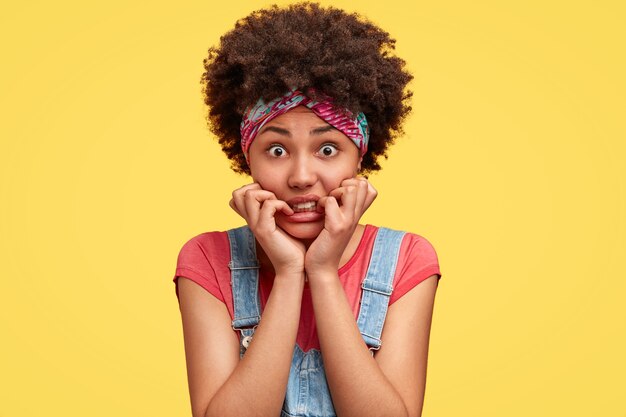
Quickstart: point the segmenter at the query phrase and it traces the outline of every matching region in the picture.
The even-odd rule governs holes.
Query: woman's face
[[[249,149],[249,165],[252,177],[263,189],[274,193],[279,200],[286,201],[296,212],[292,217],[278,211],[275,216],[276,224],[291,236],[305,241],[315,239],[324,228],[324,214],[316,211],[317,206],[315,202],[320,198],[328,195],[333,189],[338,188],[343,180],[355,177],[360,169],[359,149],[345,134],[331,126],[309,109],[303,106],[298,106],[266,123],[256,136]]]

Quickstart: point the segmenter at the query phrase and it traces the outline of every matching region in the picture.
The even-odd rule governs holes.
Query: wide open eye
[[[270,156],[277,157],[279,158],[284,156],[285,154],[286,156],[286,151],[282,145],[274,144],[272,144],[267,150]]]
[[[323,156],[328,157],[334,156],[338,151],[338,148],[333,144],[328,143],[323,145],[320,149],[320,152]]]

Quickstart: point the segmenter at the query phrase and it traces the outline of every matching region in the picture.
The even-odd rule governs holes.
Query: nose
[[[312,186],[317,182],[318,178],[315,165],[315,161],[313,161],[305,155],[302,155],[294,160],[289,174],[288,185],[293,188],[300,189],[306,189]]]

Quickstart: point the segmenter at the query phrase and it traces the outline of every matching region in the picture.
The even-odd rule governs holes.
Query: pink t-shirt
[[[184,244],[179,254],[174,279],[176,296],[178,297],[177,277],[182,276],[195,282],[225,304],[232,319],[233,315],[233,301],[228,264],[231,258],[227,232],[206,232],[194,237]],[[431,244],[424,238],[416,234],[406,233],[401,244],[400,252],[393,283],[393,292],[390,298],[390,305],[428,277],[435,275],[441,278],[437,255]],[[338,274],[356,320],[358,314],[362,290],[361,284],[365,277],[378,227],[367,224],[360,242],[355,252],[349,261],[339,269]],[[305,282],[297,340],[297,344],[305,352],[312,348],[320,349],[315,323],[312,300],[309,285]],[[271,271],[259,269],[259,285],[262,310],[271,292],[274,276]]]

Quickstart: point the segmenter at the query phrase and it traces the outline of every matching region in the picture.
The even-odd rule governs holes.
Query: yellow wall
[[[397,50],[414,73],[414,112],[382,172],[369,178],[381,194],[363,221],[411,231],[426,236],[438,251],[443,276],[438,290],[432,329],[424,416],[477,417],[625,416],[626,334],[625,282],[626,224],[624,9],[620,2],[470,1],[417,2],[359,1],[359,10],[398,39]],[[199,80],[205,50],[240,17],[269,3],[262,1],[199,2],[63,2],[15,2],[0,14],[1,61],[0,70],[0,261],[3,275],[0,300],[0,416],[190,416],[180,318],[172,280],[178,249],[193,235],[243,224],[227,205],[231,190],[248,181],[228,171],[228,163],[205,127]],[[356,2],[338,1],[336,5],[354,11]]]

